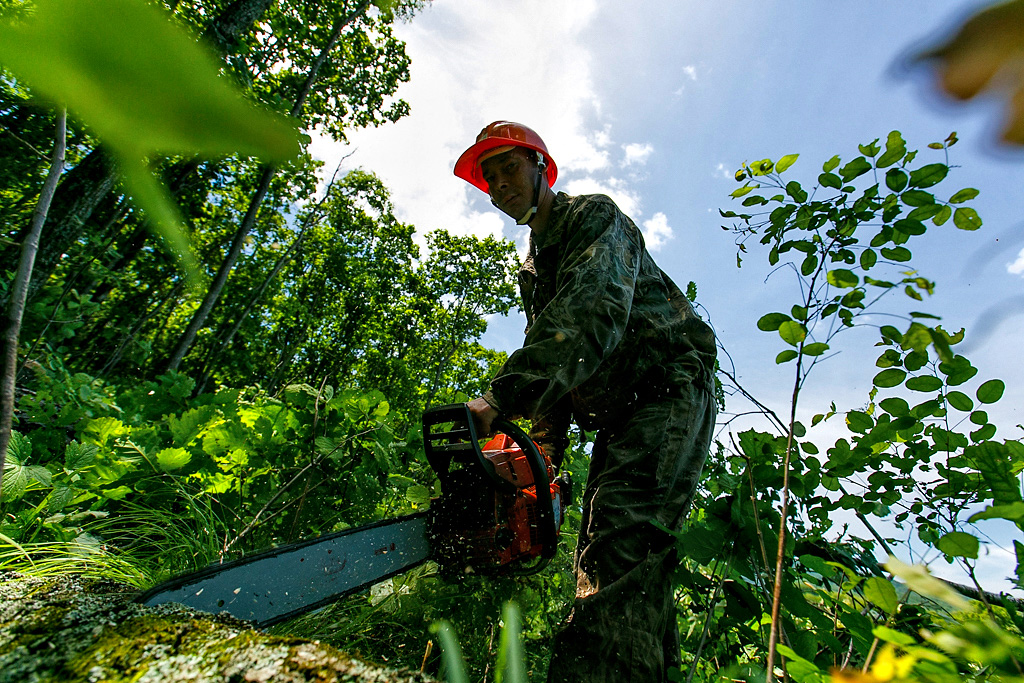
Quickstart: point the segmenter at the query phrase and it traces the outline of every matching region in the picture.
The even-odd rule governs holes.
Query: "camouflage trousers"
[[[574,562],[577,578],[575,603],[563,629],[555,635],[548,683],[666,682],[667,668],[680,665],[680,649],[671,574],[677,563],[673,537],[656,527],[652,521],[676,530],[686,517],[713,434],[716,406],[712,393],[701,384],[689,383],[673,388],[668,395],[634,407],[619,423],[600,431],[592,452],[589,477],[583,499],[583,517]]]

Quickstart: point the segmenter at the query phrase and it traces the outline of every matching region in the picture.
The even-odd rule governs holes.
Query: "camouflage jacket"
[[[711,383],[716,349],[713,330],[695,314],[687,298],[653,261],[635,224],[605,195],[570,196],[558,192],[547,227],[539,236],[531,236],[529,254],[519,272],[520,290],[528,323],[524,345],[510,356],[492,382],[485,399],[502,414],[523,416],[538,421],[566,422],[569,405],[577,423],[588,429],[601,428],[635,403],[670,391],[672,386],[687,382]]]

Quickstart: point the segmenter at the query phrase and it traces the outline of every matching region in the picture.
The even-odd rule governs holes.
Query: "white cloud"
[[[665,214],[661,212],[656,212],[650,219],[643,222],[641,232],[643,233],[646,245],[649,251],[655,252],[661,249],[665,243],[674,237],[674,231],[669,225]]]
[[[683,75],[692,82],[697,81],[697,69],[695,65],[687,65],[682,68]],[[685,82],[674,91],[673,90],[673,95],[678,98],[682,95],[686,88]]]
[[[625,155],[622,166],[630,166],[636,164],[644,164],[653,152],[653,148],[650,144],[644,143],[630,143],[622,146]]]
[[[620,179],[612,177],[602,181],[590,176],[574,179],[566,184],[564,191],[571,195],[594,194],[605,194],[612,199],[623,213],[635,220],[640,216],[640,200],[636,191],[629,188],[625,182]]]
[[[314,143],[313,154],[327,162],[329,174],[342,156],[351,153],[343,168],[362,167],[378,174],[390,189],[398,218],[415,225],[419,234],[442,228],[461,234],[518,236],[519,230],[489,204],[487,197],[451,174],[456,158],[471,144],[482,127],[498,118],[522,122],[540,132],[560,170],[557,188],[572,193],[586,187],[609,194],[635,219],[640,197],[625,181],[612,177],[611,154],[622,148],[627,164],[642,164],[652,152],[648,144],[616,142],[611,124],[603,117],[591,62],[594,46],[585,33],[597,13],[597,0],[557,3],[542,0],[510,0],[501,3],[435,0],[410,22],[396,26],[395,33],[406,42],[411,61],[411,80],[397,93],[410,104],[411,114],[394,125],[349,132],[350,147],[319,139]]]
[[[1007,264],[1007,271],[1012,274],[1017,275],[1024,275],[1024,249],[1022,249],[1013,263]]]
[[[716,177],[720,177],[726,179],[733,179],[734,175],[724,163],[718,163],[713,174]]]

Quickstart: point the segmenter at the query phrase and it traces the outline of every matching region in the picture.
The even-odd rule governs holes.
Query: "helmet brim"
[[[557,167],[544,148],[520,141],[496,137],[491,137],[480,141],[474,144],[461,155],[455,164],[454,175],[465,180],[482,191],[489,194],[487,183],[483,179],[480,163],[481,156],[497,147],[516,146],[532,150],[544,155],[546,166],[545,173],[549,187],[553,185],[557,177]]]

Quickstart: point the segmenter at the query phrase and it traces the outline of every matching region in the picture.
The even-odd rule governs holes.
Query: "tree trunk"
[[[213,365],[219,357],[230,345],[233,339],[252,310],[262,299],[264,294],[271,283],[276,278],[287,263],[291,261],[296,251],[301,245],[306,235],[309,224],[307,224],[281,257],[279,258],[271,272],[252,295],[241,313],[221,341],[215,343],[206,361],[202,377],[195,391],[197,395],[203,393],[213,373]]]
[[[245,238],[253,226],[260,207],[276,169],[270,165],[265,165],[257,189],[253,195],[242,223],[233,237],[231,245],[214,278],[206,295],[172,353],[168,362],[167,371],[177,371],[201,328],[205,326],[206,320],[220,296],[229,274],[241,253]],[[318,77],[319,71],[325,61],[338,42],[345,27],[367,11],[371,0],[363,0],[351,13],[338,19],[327,42],[320,52],[311,68],[295,101],[289,115],[298,118],[302,112],[302,108]]]
[[[49,171],[33,215],[31,227],[22,244],[18,268],[9,302],[3,339],[2,367],[0,367],[0,487],[2,487],[2,476],[13,423],[15,381],[17,373],[17,358],[21,324],[42,229],[64,165],[66,146],[66,109],[58,113],[56,136]]]
[[[371,683],[430,683],[437,680],[420,672],[379,667],[351,657],[331,646],[290,636],[270,636],[253,628],[250,624],[225,614],[211,615],[172,604],[149,608],[129,601],[136,595],[131,588],[117,583],[66,576],[45,579],[0,572],[0,681],[61,681],[72,682],[133,680],[198,683],[344,681]]]
[[[177,371],[200,330],[205,324],[206,320],[220,296],[226,283],[228,277],[242,251],[246,237],[254,225],[261,204],[268,190],[275,171],[274,166],[264,164],[257,188],[252,197],[242,222],[234,234],[227,253],[199,307],[194,314],[171,355],[166,370],[168,372]]]
[[[102,149],[96,148],[68,172],[61,182],[53,199],[53,209],[49,214],[43,229],[46,238],[42,242],[36,261],[36,266],[28,294],[33,295],[52,275],[64,253],[68,252],[80,237],[84,226],[113,187],[117,177],[117,172],[109,158]]]

